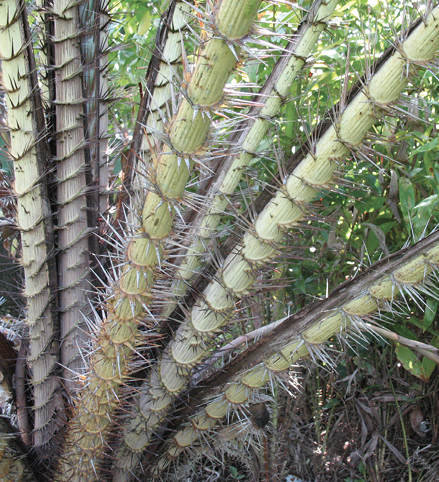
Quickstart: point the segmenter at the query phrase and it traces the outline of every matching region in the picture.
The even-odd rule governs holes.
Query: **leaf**
[[[416,199],[415,190],[411,181],[404,177],[399,177],[399,197],[401,209],[405,221],[409,232],[411,231],[411,212],[416,204]]]
[[[362,223],[363,226],[365,226],[369,227],[373,231],[377,238],[379,242],[379,244],[381,248],[387,257],[390,253],[385,240],[385,234],[380,227],[377,226],[371,223]]]
[[[415,154],[426,152],[437,149],[439,137],[436,137],[436,138],[426,144],[419,147],[413,151],[412,156]]]
[[[424,331],[428,329],[431,325],[435,319],[439,304],[439,300],[432,297],[428,297],[426,305],[425,310],[423,321],[423,327]]]
[[[412,209],[414,210],[412,221],[417,239],[421,237],[425,230],[425,229],[429,222],[433,211],[438,204],[439,196],[437,195],[432,195],[422,201]]]
[[[426,357],[423,357],[422,361],[422,365],[423,377],[419,377],[424,381],[428,381],[430,378],[436,366],[436,363],[432,360]]]
[[[330,400],[322,407],[325,411],[326,410],[333,408],[335,406],[339,405],[340,401],[337,399],[335,398]]]
[[[373,196],[369,196],[364,198],[359,201],[355,202],[355,206],[358,210],[360,213],[371,212],[378,210],[384,205],[385,199],[382,197]]]
[[[236,467],[232,466],[229,467],[231,475],[235,478],[238,476],[238,471]]]
[[[395,324],[393,328],[394,331],[399,335],[412,340],[417,340],[418,338],[415,333],[408,328],[404,325],[399,324]],[[408,320],[407,321],[415,325],[415,326],[419,326],[416,322],[420,323],[419,319],[413,316]]]
[[[401,223],[401,220],[398,209],[398,200],[399,196],[398,187],[399,189],[398,182],[398,177],[396,171],[392,169],[391,172],[391,178],[389,187],[389,191],[387,200],[388,204],[398,223]]]
[[[432,206],[435,207],[439,199],[439,195],[435,194],[424,199],[419,203],[416,205],[414,209],[423,209],[428,207],[428,208],[432,209]]]
[[[399,361],[401,362],[405,369],[417,377],[424,381],[428,381],[432,374],[436,365],[435,362],[425,357],[422,357],[422,360],[419,360],[415,352],[409,348],[398,343],[396,343],[396,347],[395,352]]]
[[[417,356],[414,351],[409,348],[398,343],[396,343],[396,347],[395,352],[399,361],[401,362],[405,369],[413,374],[419,378],[422,372],[421,364]]]
[[[151,25],[151,14],[148,10],[142,17],[139,23],[138,28],[138,32],[137,30],[138,35],[144,35],[149,29]]]

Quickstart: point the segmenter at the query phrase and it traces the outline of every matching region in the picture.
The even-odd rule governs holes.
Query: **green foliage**
[[[412,79],[407,94],[395,109],[396,117],[388,117],[385,123],[374,129],[374,149],[366,154],[359,152],[342,170],[340,183],[333,186],[332,192],[322,192],[315,200],[317,219],[304,225],[300,238],[303,258],[278,267],[289,281],[285,291],[293,309],[299,309],[315,298],[321,298],[346,279],[361,273],[368,266],[382,257],[400,249],[408,242],[413,242],[428,234],[439,222],[439,156],[437,126],[439,119],[438,101],[439,87],[431,72],[427,71]],[[310,134],[322,116],[364,71],[367,59],[389,47],[394,30],[407,27],[410,17],[417,14],[406,10],[404,6],[395,1],[383,7],[383,2],[376,1],[347,2],[338,8],[339,17],[333,21],[339,27],[320,39],[313,65],[292,88],[290,97],[284,105],[274,136],[286,159],[290,150],[294,153],[300,143],[310,139]],[[436,323],[437,301],[429,296],[425,315],[419,319],[413,316],[404,322],[397,321],[388,328],[410,339],[435,344],[437,339]],[[408,347],[397,345],[395,354],[404,367],[422,379],[427,380],[436,366],[434,362],[418,355]],[[263,180],[278,168],[279,160],[261,159],[252,163]],[[418,329],[414,331],[406,327],[418,319]],[[342,19],[350,18],[349,29],[344,30]],[[316,227],[317,232],[307,228]]]
[[[233,466],[230,466],[229,469],[233,480],[241,480],[245,478],[247,476],[244,474],[239,474],[239,472],[237,468]]]
[[[117,82],[118,91],[115,92],[115,96],[120,98],[113,111],[113,122],[116,132],[121,130],[127,133],[132,130],[135,122],[136,106],[140,100],[139,82],[144,82],[141,73],[145,73],[152,54],[155,38],[161,15],[166,8],[161,0],[153,0],[148,2],[124,0],[112,4],[111,13],[114,21],[110,25],[110,34],[114,50],[110,57],[110,73]]]

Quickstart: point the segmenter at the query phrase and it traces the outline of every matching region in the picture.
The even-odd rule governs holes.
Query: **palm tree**
[[[429,295],[439,260],[438,233],[426,236],[427,218],[411,213],[404,201],[399,207],[418,242],[402,249],[403,236],[390,252],[383,229],[373,221],[366,224],[387,256],[365,270],[363,250],[356,273],[326,297],[284,316],[269,297],[266,306],[277,321],[266,324],[256,312],[261,292],[285,294],[292,259],[303,258],[300,250],[316,237],[316,220],[332,225],[325,244],[337,250],[337,213],[343,202],[330,200],[331,194],[357,197],[365,182],[343,184],[356,165],[365,176],[364,160],[378,158],[382,164],[368,169],[389,170],[388,207],[399,218],[398,201],[409,199],[409,169],[400,168],[400,197],[396,169],[383,149],[381,136],[387,129],[396,141],[397,129],[423,116],[419,104],[429,106],[429,115],[437,115],[437,105],[414,93],[419,72],[432,71],[439,42],[439,7],[419,8],[418,19],[404,21],[388,49],[373,62],[363,51],[363,74],[345,69],[339,103],[327,98],[323,80],[318,84],[328,107],[319,122],[300,118],[304,105],[290,102],[289,95],[302,87],[312,53],[338,6],[337,0],[316,1],[304,11],[254,0],[220,0],[203,5],[171,0],[161,18],[131,140],[118,154],[123,166],[117,178],[108,166],[108,124],[112,103],[108,69],[109,37],[112,28],[106,2],[45,1],[33,13],[23,0],[6,0],[0,5],[2,74],[7,110],[8,151],[14,165],[14,190],[21,265],[24,272],[25,328],[10,328],[21,337],[14,386],[20,443],[3,435],[2,480],[41,480],[49,474],[54,481],[148,480],[216,435],[217,425],[232,413],[258,404],[260,389],[275,385],[279,374],[305,355],[329,361],[323,343],[346,330],[390,333],[377,323],[399,300]],[[259,150],[278,119],[281,132],[296,124],[304,140],[289,160],[262,164]],[[397,103],[406,88],[412,93],[411,112]],[[418,344],[418,353],[436,361],[435,347]],[[227,364],[223,357],[233,349],[240,355]],[[276,28],[276,18],[285,24],[273,34],[263,24]],[[2,363],[5,378],[10,377],[12,366]],[[292,18],[299,20],[296,30],[291,28]],[[282,273],[269,279],[273,268]],[[287,117],[292,105],[298,113]],[[346,261],[346,248],[338,263]]]

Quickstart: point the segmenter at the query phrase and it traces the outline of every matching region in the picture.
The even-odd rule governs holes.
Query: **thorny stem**
[[[237,357],[209,380],[203,380],[203,386],[191,391],[190,406],[195,407],[204,404],[204,408],[191,418],[190,425],[176,434],[166,455],[159,462],[160,470],[167,466],[166,456],[171,460],[193,444],[201,434],[206,437],[218,419],[222,418],[235,407],[254,399],[256,389],[273,382],[277,372],[289,368],[295,361],[309,353],[319,356],[317,345],[352,325],[352,330],[360,330],[365,316],[369,319],[375,311],[391,310],[391,304],[399,292],[403,294],[406,286],[409,293],[415,286],[422,292],[422,285],[427,282],[429,273],[436,279],[439,262],[439,231],[417,243],[411,248],[383,259],[357,278],[343,284],[325,300],[313,303],[300,312],[290,316],[269,335]],[[340,310],[345,314],[340,316]]]
[[[160,399],[162,413],[169,405],[162,400],[174,397],[185,389],[187,377],[191,367],[202,362],[209,350],[207,340],[213,339],[218,331],[228,323],[235,307],[234,300],[250,293],[258,268],[275,257],[285,229],[293,227],[303,218],[306,207],[321,190],[330,187],[334,172],[352,150],[358,150],[368,131],[376,121],[377,107],[389,106],[398,99],[407,82],[405,71],[415,63],[433,58],[439,45],[437,30],[439,22],[439,8],[430,12],[427,22],[419,22],[402,41],[398,50],[390,49],[363,83],[356,85],[350,94],[342,112],[334,110],[334,119],[328,119],[326,128],[316,142],[312,153],[306,151],[303,159],[298,158],[293,171],[284,181],[282,186],[253,220],[252,230],[245,233],[239,245],[234,246],[215,276],[215,280],[209,283],[202,296],[194,305],[188,317],[189,323],[181,326],[158,366],[153,390],[145,385],[140,410],[148,411],[154,399]],[[179,433],[174,439],[176,443],[175,452],[188,446],[197,438],[197,430],[208,430],[216,417],[221,418],[227,411],[227,403],[238,404],[248,400],[251,384],[266,383],[271,376],[271,368],[266,372],[261,368],[251,372],[252,381],[236,383],[225,391],[219,407],[208,408],[211,412],[202,414],[186,432]],[[271,358],[269,364],[277,367],[274,371],[287,368],[290,364],[286,359],[302,356],[309,352],[314,353],[313,348],[325,331],[315,326],[309,351],[306,345],[311,339],[282,340],[287,346],[279,357]],[[363,309],[353,303],[348,320]],[[139,419],[131,424],[133,432],[139,430]],[[376,310],[378,305],[370,298],[371,309]],[[340,328],[338,317],[331,319]],[[423,50],[420,45],[428,45],[428,52]],[[258,382],[252,377],[260,377]]]

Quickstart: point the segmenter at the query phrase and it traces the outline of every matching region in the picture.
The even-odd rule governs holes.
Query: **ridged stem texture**
[[[87,237],[89,233],[87,219],[85,144],[83,116],[82,67],[78,34],[79,32],[78,6],[68,0],[55,1],[53,8],[54,21],[55,82],[56,88],[56,160],[57,200],[59,205],[58,222],[58,242],[60,251],[58,255],[59,275],[59,302],[62,345],[61,350],[61,359],[67,389],[71,391],[74,387],[74,377],[83,370],[84,360],[81,353],[86,345],[88,337],[83,315],[88,311],[87,300],[89,261]]]
[[[234,193],[257,150],[261,141],[265,136],[273,119],[278,113],[282,103],[289,93],[295,79],[304,66],[307,59],[315,49],[319,36],[325,28],[339,1],[331,0],[327,3],[319,1],[314,3],[306,17],[298,29],[293,35],[293,40],[288,44],[282,57],[276,64],[269,78],[255,99],[257,103],[262,105],[251,109],[247,119],[235,128],[239,135],[232,142],[232,148],[237,150],[238,154],[231,156],[224,162],[221,172],[217,173],[215,183],[210,187],[211,197],[206,202],[208,209],[204,208],[192,225],[189,237],[197,239],[187,248],[185,256],[178,269],[171,287],[172,296],[163,309],[162,317],[166,318],[171,315],[177,304],[178,298],[183,296],[188,288],[190,281],[197,272],[201,265],[202,256],[206,251],[210,241],[224,214],[230,201],[230,196]]]
[[[175,434],[166,452],[159,460],[154,473],[158,476],[168,467],[169,463],[198,440],[201,444],[215,433],[215,425],[228,414],[257,399],[257,392],[269,383],[275,386],[277,374],[289,368],[302,357],[308,355],[325,360],[325,355],[318,347],[330,338],[349,329],[357,331],[364,330],[366,321],[370,327],[371,318],[383,311],[392,311],[392,304],[398,298],[409,300],[416,293],[430,293],[430,286],[437,284],[439,263],[439,233],[436,232],[402,253],[378,262],[348,284],[339,288],[323,302],[316,302],[282,322],[268,339],[262,339],[258,347],[238,357],[229,367],[225,366],[214,382],[202,387],[196,394],[198,403],[204,405],[190,420],[187,426]]]
[[[87,182],[90,189],[87,198],[89,217],[89,225],[96,228],[99,224],[99,216],[105,213],[108,208],[108,193],[109,173],[107,153],[109,87],[108,76],[108,27],[109,21],[107,9],[109,3],[105,0],[89,0],[78,4],[78,15],[80,34],[80,44],[82,68],[83,98],[83,114],[86,143],[84,151],[85,155]],[[92,237],[92,252],[97,253],[97,237]]]
[[[230,0],[225,0],[216,5],[211,20],[211,27],[216,36],[205,41],[197,55],[197,62],[186,89],[185,96],[171,125],[169,134],[170,148],[160,155],[157,162],[157,185],[162,187],[156,192],[148,192],[145,206],[157,205],[162,210],[161,217],[169,216],[173,209],[168,191],[170,186],[176,182],[169,174],[171,166],[180,173],[178,180],[179,197],[183,197],[184,187],[189,178],[189,168],[193,158],[203,152],[210,124],[210,111],[222,100],[224,87],[237,61],[236,57],[242,38],[248,36],[251,32],[253,21],[261,2],[252,0],[241,1],[238,5]],[[138,455],[164,420],[166,411],[172,405],[173,397],[170,392],[165,400],[160,400],[158,410],[155,406],[145,419],[140,412],[136,418],[135,434],[129,429],[118,451],[117,460],[117,467],[114,468],[116,481],[125,480],[130,477],[124,468],[136,466]],[[153,380],[157,380],[155,371],[153,371]],[[143,220],[147,219],[144,211]]]
[[[24,295],[27,301],[27,323],[29,327],[30,362],[32,370],[32,381],[34,401],[34,427],[33,438],[34,446],[41,447],[49,443],[57,428],[57,416],[63,405],[59,389],[60,381],[55,371],[57,366],[59,353],[58,332],[59,328],[52,301],[56,274],[49,258],[53,255],[53,227],[45,180],[45,153],[41,142],[44,136],[44,122],[38,86],[35,77],[35,70],[32,66],[32,49],[28,47],[31,41],[30,36],[25,29],[24,4],[20,4],[13,0],[8,0],[0,4],[0,55],[2,59],[2,73],[8,111],[8,124],[11,136],[10,154],[14,162],[15,184],[15,192],[17,200],[17,220],[21,235],[22,261],[25,278],[25,286]]]
[[[190,5],[182,0],[172,1],[167,13],[162,20],[163,24],[157,36],[156,45],[148,72],[146,90],[145,95],[149,96],[146,115],[142,121],[142,129],[141,133],[142,139],[140,153],[135,160],[135,166],[132,173],[132,210],[144,203],[146,191],[149,185],[148,178],[152,166],[151,149],[160,150],[160,144],[158,139],[165,131],[165,121],[168,111],[172,111],[172,104],[175,105],[178,92],[174,90],[176,81],[179,73],[182,59],[182,38],[190,20],[189,13],[191,9]]]
[[[149,174],[149,180],[154,189],[148,192],[142,213],[142,227],[136,236],[129,241],[126,260],[121,269],[120,281],[113,287],[114,294],[108,301],[108,317],[101,325],[96,338],[95,348],[90,357],[90,371],[81,390],[69,428],[69,433],[61,469],[60,481],[79,482],[94,481],[99,478],[99,467],[106,444],[105,439],[111,424],[113,411],[120,404],[118,395],[121,386],[129,374],[128,364],[139,340],[138,325],[148,320],[149,306],[152,299],[152,289],[163,254],[163,244],[172,231],[174,213],[184,195],[186,184],[190,177],[191,159],[205,143],[210,124],[209,118],[203,111],[221,100],[224,85],[237,61],[234,54],[224,40],[213,38],[204,45],[187,90],[187,97],[182,103],[176,116],[172,122],[169,135],[171,148],[167,148],[154,161],[154,167]],[[242,8],[247,9],[252,6],[252,20],[261,1],[242,1]],[[248,32],[253,21],[247,20]],[[222,4],[217,7],[221,12]]]
[[[118,454],[118,466],[127,468],[132,463],[138,463],[140,451],[147,447],[153,436],[163,422],[174,401],[185,389],[194,367],[202,362],[209,353],[215,336],[233,317],[235,310],[235,300],[249,293],[257,275],[257,268],[269,262],[278,253],[284,230],[291,228],[304,218],[307,208],[319,191],[330,187],[334,171],[342,164],[349,153],[359,147],[371,126],[376,122],[378,111],[396,101],[407,82],[407,74],[413,64],[421,64],[432,60],[439,45],[439,7],[432,11],[406,39],[400,42],[394,52],[365,83],[363,87],[339,114],[336,122],[327,129],[316,143],[312,151],[297,166],[278,191],[255,219],[253,227],[246,232],[241,243],[234,248],[193,307],[186,322],[181,324],[173,339],[154,368],[148,382],[143,385],[138,400],[138,406],[124,438],[126,455]]]

